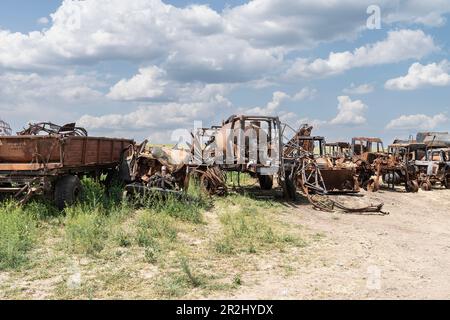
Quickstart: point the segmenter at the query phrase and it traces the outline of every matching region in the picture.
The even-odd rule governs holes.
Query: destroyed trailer
[[[74,123],[61,126],[50,123],[32,124],[26,129],[14,136],[0,136],[0,195],[4,197],[10,195],[17,199],[22,203],[27,202],[33,195],[41,195],[54,201],[57,207],[61,209],[74,203],[82,191],[80,178],[86,176],[99,178],[103,174],[107,176],[107,180],[111,181],[112,177],[116,175],[123,152],[129,145],[135,143],[131,140],[94,137],[89,137],[85,129],[77,127]]]

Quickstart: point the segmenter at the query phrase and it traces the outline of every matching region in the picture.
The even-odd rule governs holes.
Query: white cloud
[[[328,59],[318,59],[311,61],[302,58],[298,59],[286,73],[287,78],[307,77],[324,77],[342,73],[350,69],[360,67],[392,63],[412,59],[419,59],[437,50],[432,37],[426,34],[421,30],[406,30],[390,31],[386,39],[378,42],[360,47],[351,52],[350,51],[330,53]]]
[[[366,84],[356,85],[353,83],[351,83],[350,87],[344,89],[343,92],[347,94],[360,95],[362,95],[370,93],[374,91],[374,86],[371,84]]]
[[[347,96],[340,96],[337,98],[339,102],[338,107],[338,113],[336,117],[330,121],[330,124],[337,125],[361,125],[367,122],[364,114],[368,107],[360,100],[353,101]]]
[[[163,70],[155,66],[151,66],[151,67],[139,69],[139,73],[128,80],[123,79],[113,86],[110,90],[108,97],[118,100],[141,100],[152,99],[162,97],[167,89],[168,82],[166,79],[166,72]]]
[[[446,0],[433,0],[429,1],[413,0],[409,0],[407,1],[390,1],[390,9],[384,10],[385,4],[381,4],[382,11],[385,11],[383,15],[383,22],[389,24],[394,22],[422,24],[423,25],[433,27],[438,27],[443,25],[446,21],[445,14],[450,11],[450,2]]]
[[[101,110],[103,105],[105,84],[101,78],[95,73],[77,74],[79,73],[68,71],[62,74],[49,74],[41,75],[34,73],[25,73],[9,72],[0,74],[0,113],[2,118],[7,121],[18,130],[24,126],[28,121],[50,121],[58,123],[69,122],[76,120],[80,112],[85,109],[91,109]]]
[[[118,59],[156,64],[176,78],[212,82],[238,82],[258,79],[269,71],[279,68],[284,55],[294,50],[310,49],[320,43],[353,38],[364,28],[367,17],[366,8],[374,1],[364,0],[327,1],[323,0],[256,0],[218,12],[204,5],[192,5],[182,8],[175,7],[158,0],[112,0],[78,1],[65,0],[51,17],[51,25],[43,31],[34,31],[27,34],[0,30],[0,66],[25,70],[55,67],[70,64],[89,64],[101,61]],[[443,14],[450,12],[450,5],[446,0],[424,1],[381,0],[377,3],[382,7],[383,21],[389,24],[400,22],[407,24],[414,23],[431,24],[444,19]],[[329,57],[337,60],[343,57]]]
[[[433,116],[428,116],[423,114],[407,115],[403,115],[398,118],[392,120],[387,124],[386,129],[403,129],[426,130],[430,130],[434,129],[440,125],[445,123],[449,120],[445,114],[440,113]]]
[[[38,24],[42,25],[46,25],[50,23],[50,20],[46,17],[42,17],[38,19],[37,22]]]
[[[308,99],[314,99],[317,93],[317,90],[313,88],[308,87],[304,87],[292,97],[292,100],[295,101],[300,101]]]
[[[120,113],[97,116],[87,115],[82,116],[77,122],[78,125],[97,132],[104,132],[121,130],[124,131],[139,131],[145,136],[159,132],[163,137],[168,137],[173,130],[193,127],[194,121],[204,121],[208,118],[208,123],[216,115],[227,111],[231,106],[228,100],[223,100],[202,102],[184,103],[178,103],[174,102],[161,104],[162,103],[156,103],[140,106],[136,109],[128,113]]]
[[[347,40],[352,38],[365,27],[368,16],[366,12],[368,6],[374,4],[373,0],[346,0],[340,1],[318,0],[254,0],[226,11],[223,17],[228,31],[236,36],[249,40],[253,45],[269,47],[277,46],[291,48],[310,48],[318,43],[339,40]],[[375,3],[381,7],[381,17],[383,25],[389,25],[394,23],[413,24],[420,24],[430,26],[442,25],[445,20],[444,15],[450,11],[450,3],[446,0],[433,0],[429,1],[411,0],[379,0]]]
[[[158,62],[158,66],[170,73],[171,77],[184,81],[225,82],[237,82],[258,79],[263,72],[277,67],[282,60],[278,49],[261,49],[251,46],[248,41],[236,37],[226,32],[222,16],[205,5],[192,5],[185,8],[178,8],[165,4],[159,0],[134,0],[126,1],[118,0],[72,1],[65,0],[52,17],[52,25],[43,31],[36,31],[26,34],[0,30],[0,67],[12,69],[32,69],[51,68],[71,64],[89,64],[101,61],[117,59],[138,62],[152,61]]]
[[[63,75],[50,75],[44,76],[34,73],[11,73],[0,74],[0,81],[2,84],[0,88],[1,103],[10,102],[40,100],[43,102],[53,100],[60,99],[67,103],[72,102],[92,100],[100,97],[103,95],[98,89],[105,85],[103,82],[97,79],[96,74],[80,74],[69,72]]]
[[[203,84],[198,82],[192,83],[182,83],[168,79],[166,71],[156,66],[151,66],[139,69],[139,73],[129,79],[122,79],[111,88],[107,96],[112,99],[126,101],[179,101],[183,102],[206,101],[216,96],[223,97],[233,85],[219,84]]]
[[[152,101],[146,104],[141,105],[129,112],[115,113],[97,116],[88,114],[83,116],[78,120],[78,124],[96,132],[103,132],[114,131],[118,132],[135,131],[148,135],[151,133],[160,132],[159,137],[170,137],[170,132],[175,129],[188,128],[193,126],[194,121],[204,121],[209,123],[214,119],[221,119],[230,113],[232,105],[230,101],[222,95],[227,91],[225,87],[221,85],[209,84],[205,85],[189,84],[185,87],[179,85],[173,92],[174,101]],[[163,85],[162,92],[167,89]],[[140,73],[145,74],[145,71]]]
[[[407,75],[389,80],[385,83],[385,88],[392,90],[414,90],[426,86],[446,86],[450,85],[450,63],[446,60],[444,60],[439,63],[432,63],[427,65],[423,65],[417,62],[412,64],[409,69]]]
[[[285,92],[279,91],[275,91],[272,96],[272,100],[264,107],[257,107],[246,110],[246,113],[256,115],[273,115],[277,114],[281,116],[287,117],[291,113],[287,113],[284,111],[280,111],[281,104],[287,101],[296,101],[296,102],[308,99],[313,99],[317,92],[317,90],[309,87],[304,87],[299,91],[295,94],[291,96]]]

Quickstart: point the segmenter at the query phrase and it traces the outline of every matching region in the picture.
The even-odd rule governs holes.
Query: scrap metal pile
[[[362,189],[375,193],[384,183],[390,190],[401,184],[407,192],[427,191],[436,186],[450,188],[450,136],[446,133],[418,133],[416,140],[401,141],[396,139],[386,150],[379,138],[361,137],[352,138],[351,143],[343,142],[327,143],[324,137],[312,135],[312,126],[304,125],[297,130],[281,122],[278,117],[232,115],[218,126],[194,129],[187,140],[173,147],[151,145],[147,140],[138,145],[132,140],[88,137],[87,131],[73,123],[61,126],[50,123],[35,123],[12,137],[10,127],[5,122],[0,123],[3,135],[0,142],[0,194],[12,193],[24,202],[34,194],[50,194],[61,207],[73,201],[80,186],[79,181],[81,175],[98,176],[105,173],[110,181],[114,176],[124,183],[126,194],[140,194],[155,191],[161,194],[185,195],[192,179],[197,180],[203,190],[211,195],[224,195],[228,192],[227,181],[228,172],[238,172],[238,178],[242,172],[256,179],[262,190],[281,189],[286,200],[295,200],[300,192],[315,208],[326,211],[340,210],[347,213],[364,212],[385,214],[382,210],[383,204],[371,204],[360,207],[349,207],[333,198],[334,195],[355,195]]]

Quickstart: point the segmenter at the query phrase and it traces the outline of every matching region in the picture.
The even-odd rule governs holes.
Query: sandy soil
[[[288,277],[280,272],[278,256],[269,256],[260,261],[260,268],[243,276],[243,280],[246,285],[228,295],[213,296],[214,298],[247,299],[393,299],[421,299],[450,298],[450,190],[420,191],[414,194],[399,192],[383,191],[376,193],[365,193],[365,197],[358,198],[338,197],[344,201],[367,203],[383,202],[390,214],[385,216],[318,212],[307,205],[299,205],[283,214],[282,220],[308,229],[322,239],[301,250],[291,252],[291,257],[296,262]]]

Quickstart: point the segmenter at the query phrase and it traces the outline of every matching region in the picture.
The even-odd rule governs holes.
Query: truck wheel
[[[55,189],[55,204],[59,210],[63,210],[66,206],[70,206],[74,204],[79,198],[81,194],[82,190],[82,186],[80,180],[77,176],[72,175],[68,175],[59,179],[56,184]]]
[[[271,190],[273,186],[273,176],[269,175],[258,175],[259,184],[261,189],[264,190]]]

